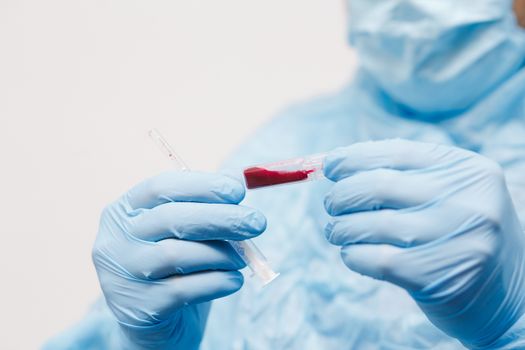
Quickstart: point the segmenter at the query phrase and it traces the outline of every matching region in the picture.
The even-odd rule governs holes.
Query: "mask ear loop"
[[[513,9],[517,19],[518,23],[521,27],[525,29],[525,0],[514,0]]]

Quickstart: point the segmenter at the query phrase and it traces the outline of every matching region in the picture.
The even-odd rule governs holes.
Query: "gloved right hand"
[[[120,324],[122,348],[129,349],[198,349],[203,334],[209,308],[208,301],[228,295],[240,289],[243,283],[243,276],[238,270],[246,265],[226,240],[242,240],[251,238],[263,232],[266,226],[266,219],[259,211],[238,205],[245,193],[243,185],[234,179],[221,175],[204,173],[171,171],[142,182],[104,210],[101,217],[99,232],[93,250],[93,259],[107,304]]]

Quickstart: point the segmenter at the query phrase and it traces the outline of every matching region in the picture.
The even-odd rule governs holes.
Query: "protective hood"
[[[350,14],[349,28],[350,42],[356,49],[360,58],[361,66],[391,98],[416,113],[434,114],[463,111],[490,93],[522,67],[525,59],[525,32],[517,24],[510,0],[347,0]]]

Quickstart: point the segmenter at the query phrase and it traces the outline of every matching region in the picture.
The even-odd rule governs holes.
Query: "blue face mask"
[[[525,60],[525,31],[518,27],[510,0],[348,0],[350,15],[350,41],[358,52],[363,69],[369,73],[389,96],[412,111],[419,113],[435,113],[458,112],[466,109],[487,95],[522,67]]]

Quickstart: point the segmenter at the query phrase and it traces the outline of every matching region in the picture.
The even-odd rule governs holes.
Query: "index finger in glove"
[[[132,188],[125,196],[130,205],[131,209],[150,209],[162,204],[170,202],[190,202],[217,203],[238,204],[244,198],[245,190],[242,183],[230,177],[219,174],[195,172],[168,171],[146,180]]]
[[[429,186],[425,177],[389,169],[376,169],[376,170],[364,172],[345,178],[337,182],[326,196],[324,202],[325,207],[328,213],[333,216],[342,215],[362,211],[375,210],[387,208],[394,209],[406,208],[422,204],[434,197],[436,191],[433,186]]]
[[[412,170],[425,168],[439,163],[449,152],[453,152],[454,148],[442,146],[436,144],[417,142],[400,139],[390,139],[392,140],[374,141],[354,144],[350,146],[337,149],[330,153],[325,159],[323,168],[326,177],[333,181],[338,181],[359,172],[383,168],[398,170]]]
[[[174,238],[197,241],[210,240],[241,240],[253,238],[263,232],[266,227],[266,219],[263,214],[254,209],[238,205],[230,204],[184,203],[166,203],[150,210],[146,210],[136,216],[130,218],[129,233],[140,239],[153,242],[168,238]]]

